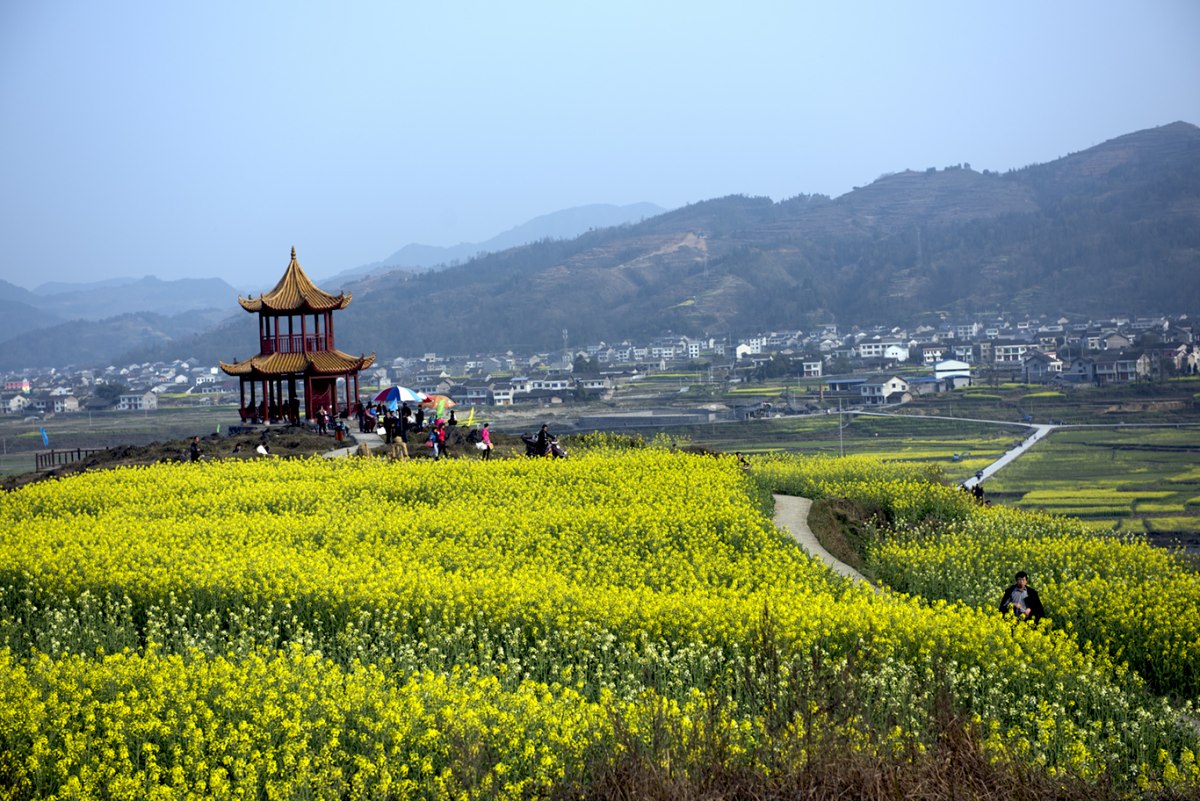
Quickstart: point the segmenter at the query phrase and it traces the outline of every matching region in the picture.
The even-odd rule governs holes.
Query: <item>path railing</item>
[[[76,449],[52,450],[35,453],[35,470],[39,472],[53,469],[57,467],[80,461],[105,449],[96,449],[74,448]]]

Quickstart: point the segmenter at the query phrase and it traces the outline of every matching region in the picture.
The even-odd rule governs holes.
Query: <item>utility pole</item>
[[[841,457],[844,457],[843,420],[842,411],[842,399],[839,398],[839,452]]]

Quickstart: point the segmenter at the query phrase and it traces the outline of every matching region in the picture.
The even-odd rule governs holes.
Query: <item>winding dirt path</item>
[[[786,495],[774,494],[775,505],[774,520],[776,527],[789,533],[807,553],[829,565],[833,570],[841,575],[866,583],[865,577],[855,569],[835,558],[820,544],[808,525],[807,519],[812,503],[810,499]]]

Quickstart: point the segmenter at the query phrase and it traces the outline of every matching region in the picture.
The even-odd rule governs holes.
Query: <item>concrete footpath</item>
[[[808,525],[807,518],[813,501],[806,498],[777,494],[773,495],[775,503],[774,522],[777,528],[787,532],[795,539],[805,551],[815,558],[824,562],[839,574],[861,582],[866,582],[865,577],[855,569],[838,560],[822,547]]]
[[[385,448],[383,436],[373,433],[351,433],[342,446],[326,452],[322,455],[326,458],[341,458],[357,453],[359,443],[366,443],[373,452]]]
[[[961,483],[968,488],[972,488],[975,484],[987,479],[1025,453],[1028,449],[1055,430],[1058,426],[1043,424],[1033,424],[1029,427],[1034,430],[1020,445],[1008,451],[998,459],[983,469],[981,479],[973,476]]]

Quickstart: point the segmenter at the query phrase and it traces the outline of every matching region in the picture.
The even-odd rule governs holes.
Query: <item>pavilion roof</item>
[[[301,353],[274,353],[267,355],[260,354],[243,361],[231,363],[219,362],[220,368],[227,374],[233,376],[259,375],[264,376],[277,376],[297,374],[338,375],[363,370],[371,366],[376,358],[374,353],[364,356],[355,357],[338,350],[330,350]]]
[[[273,289],[257,298],[239,298],[238,303],[249,312],[277,311],[307,313],[343,309],[350,303],[353,295],[343,292],[336,297],[318,288],[308,277],[297,261],[295,247],[291,252],[291,260],[282,277]]]

